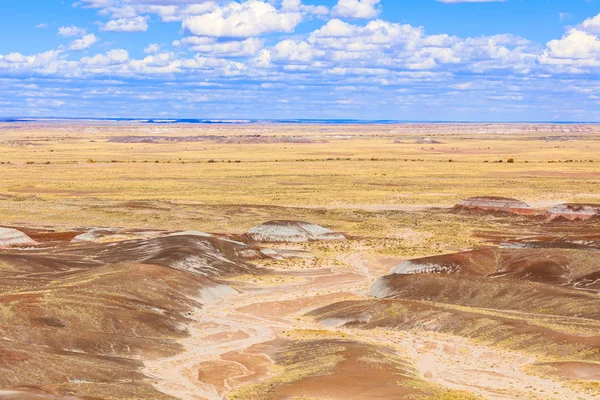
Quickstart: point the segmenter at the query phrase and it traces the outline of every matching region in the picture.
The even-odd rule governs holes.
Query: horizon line
[[[6,117],[0,117],[0,123],[13,123],[57,120],[62,121],[97,121],[120,122],[138,122],[152,124],[175,124],[179,123],[200,124],[239,124],[278,123],[288,124],[299,123],[328,123],[351,124],[412,124],[416,123],[437,124],[557,124],[561,125],[570,124],[584,124],[589,125],[600,124],[600,121],[580,121],[558,120],[509,120],[503,121],[481,120],[405,120],[383,119],[361,119],[339,118],[175,118],[163,117],[159,118],[153,117],[148,118],[140,117],[62,117],[48,116],[42,117],[20,116],[10,116]]]

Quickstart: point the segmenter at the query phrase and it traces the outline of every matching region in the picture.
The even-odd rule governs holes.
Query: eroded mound
[[[113,264],[127,262],[156,265],[177,269],[204,276],[217,276],[229,273],[246,273],[252,268],[244,261],[266,255],[242,243],[210,236],[188,235],[178,235],[159,237],[146,240],[133,240],[116,242],[104,244],[90,244],[72,247],[66,251],[71,254],[78,254],[90,260],[95,260],[99,262]]]
[[[596,320],[600,319],[600,297],[595,293],[578,290],[572,287],[565,287],[524,280],[491,279],[486,277],[450,275],[435,275],[391,275],[380,278],[371,288],[370,293],[373,297],[383,299],[399,299],[415,301],[430,301],[442,304],[452,304],[461,306],[530,312],[542,314],[579,317]]]
[[[307,314],[326,325],[330,320],[345,320],[344,327],[371,330],[377,328],[412,331],[425,331],[455,335],[474,339],[495,346],[512,350],[525,351],[551,357],[561,356],[575,360],[588,361],[597,360],[600,355],[600,336],[598,332],[600,324],[596,321],[575,318],[569,319],[544,316],[531,313],[524,314],[504,311],[499,309],[488,309],[468,308],[432,302],[419,302],[400,299],[386,300],[346,301],[333,304],[311,312]]]
[[[600,270],[600,253],[593,251],[589,251],[555,248],[485,248],[466,252],[415,259],[403,262],[392,270],[392,274],[455,274],[479,276],[497,279],[524,280],[549,284],[591,289]]]
[[[483,275],[490,273],[493,263],[495,262],[493,249],[482,250],[428,257],[405,261],[394,268],[391,272],[393,274],[415,274],[438,273],[453,273]]]
[[[473,197],[462,201],[454,207],[454,211],[461,211],[468,210],[495,213],[497,212],[523,215],[535,215],[536,211],[523,201],[511,198],[490,196],[480,196],[478,197]]]
[[[90,242],[99,243],[106,243],[138,239],[148,239],[160,235],[160,232],[150,231],[123,231],[116,229],[96,229],[77,235],[71,240],[76,243]]]
[[[566,203],[550,208],[547,213],[549,220],[554,221],[562,219],[571,221],[576,220],[587,220],[596,217],[600,214],[600,204],[588,204]]]
[[[22,398],[36,396],[64,398],[91,395],[95,398],[167,399],[172,398],[159,392],[150,385],[143,372],[143,360],[173,356],[184,350],[177,341],[187,336],[186,327],[200,308],[216,299],[237,292],[223,281],[230,275],[253,274],[253,267],[245,262],[250,257],[267,257],[246,244],[213,237],[180,234],[171,236],[104,243],[60,243],[52,247],[37,248],[32,250],[6,249],[0,252],[0,386]]]
[[[418,144],[441,144],[441,142],[429,137],[425,137],[427,138],[421,138],[417,139],[415,143]]]
[[[0,228],[0,248],[5,248],[36,245],[37,243],[32,239],[24,233],[18,230],[10,228]]]
[[[306,340],[289,340],[271,343],[267,352],[274,361],[277,367],[274,374],[262,383],[247,386],[231,394],[229,398],[249,400],[300,399],[324,399],[341,400],[427,398],[426,394],[431,391],[426,383],[420,380],[410,363],[397,354],[394,349],[348,340],[323,339],[313,338]]]
[[[280,220],[278,221],[271,221],[252,228],[246,234],[250,239],[256,242],[277,243],[298,243],[312,241],[344,240],[345,236],[339,233],[334,232],[321,226],[302,221]]]

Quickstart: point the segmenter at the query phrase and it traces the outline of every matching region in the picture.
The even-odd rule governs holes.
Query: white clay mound
[[[324,227],[309,223],[300,221],[271,221],[255,227],[249,230],[246,234],[253,240],[259,242],[284,243],[298,243],[311,241],[342,240],[346,239],[342,234],[334,232]]]
[[[24,246],[30,246],[38,244],[32,239],[24,233],[14,229],[8,228],[0,228],[0,248],[4,248]]]
[[[210,238],[214,237],[214,235],[207,233],[199,231],[191,230],[187,230],[189,231],[184,231],[172,233],[166,236],[196,236]]]
[[[159,236],[160,233],[151,231],[147,232],[129,232],[107,229],[95,229],[79,235],[72,239],[72,242],[77,243],[83,243],[87,242],[96,243],[108,243],[131,240],[142,239],[150,239]]]

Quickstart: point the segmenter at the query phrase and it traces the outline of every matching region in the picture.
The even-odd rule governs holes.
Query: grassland
[[[285,208],[304,209],[303,213],[327,220],[327,213],[337,214],[331,220],[359,211],[410,211],[428,206],[450,206],[466,197],[477,195],[508,195],[542,206],[563,201],[595,202],[599,198],[600,128],[591,127],[592,133],[574,135],[572,141],[548,142],[545,137],[554,133],[534,132],[483,135],[475,133],[458,134],[456,126],[430,128],[440,144],[415,144],[415,137],[422,134],[423,127],[357,126],[280,126],[168,127],[170,136],[263,134],[284,136],[293,134],[327,139],[328,143],[225,144],[212,142],[108,143],[109,138],[122,135],[149,135],[165,129],[152,126],[119,127],[61,126],[50,125],[3,126],[0,142],[0,217],[5,223],[22,222],[26,212],[28,222],[108,225],[118,221],[127,226],[148,226],[169,228],[182,222],[171,213],[158,213],[152,211],[183,208],[187,205],[196,207],[195,215],[185,215],[203,228],[238,229],[256,221],[250,214],[257,216],[286,214]],[[366,234],[369,226],[343,225],[335,228],[347,228],[355,234]],[[197,211],[200,204],[207,212]]]

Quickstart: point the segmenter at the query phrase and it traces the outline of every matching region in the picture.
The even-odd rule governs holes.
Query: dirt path
[[[448,388],[472,391],[490,399],[537,399],[586,400],[594,397],[576,393],[551,380],[528,375],[522,371],[522,367],[536,360],[519,354],[478,345],[463,338],[425,333],[394,332],[379,330],[348,329],[318,324],[300,316],[309,310],[349,298],[364,298],[374,278],[369,269],[369,262],[356,255],[349,255],[346,259],[356,266],[356,270],[325,269],[297,272],[301,282],[281,285],[242,285],[238,294],[227,288],[213,289],[207,299],[203,294],[204,307],[193,316],[196,322],[189,326],[190,336],[182,341],[185,351],[174,357],[146,362],[145,373],[150,377],[158,390],[180,399],[211,400],[221,399],[244,378],[260,377],[260,370],[265,370],[271,362],[266,354],[258,361],[256,354],[248,351],[253,346],[274,340],[286,329],[328,329],[334,332],[342,332],[354,340],[390,346],[412,359],[422,378]],[[252,362],[242,362],[231,357],[232,352],[239,358],[253,358]],[[208,372],[199,377],[200,370]]]

